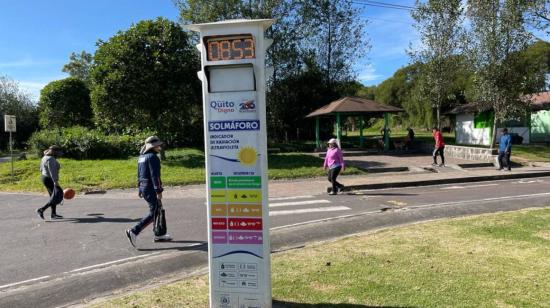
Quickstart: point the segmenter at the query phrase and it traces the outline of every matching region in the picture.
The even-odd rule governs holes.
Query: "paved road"
[[[145,202],[136,198],[132,199],[86,196],[69,201],[57,211],[66,218],[58,221],[41,221],[33,211],[47,199],[41,195],[0,193],[0,214],[2,218],[0,244],[0,307],[4,302],[12,305],[44,307],[61,304],[64,296],[51,296],[41,301],[30,298],[26,292],[37,289],[48,295],[48,284],[55,285],[56,290],[75,290],[73,301],[80,296],[89,297],[117,288],[140,283],[139,277],[162,275],[172,271],[181,271],[182,267],[203,266],[206,258],[206,215],[204,198],[193,195],[185,199],[165,199],[164,203],[167,213],[169,231],[175,239],[172,243],[153,243],[150,229],[143,232],[138,241],[139,250],[131,248],[123,231],[136,223],[146,210]],[[348,234],[367,229],[387,226],[427,219],[529,207],[550,205],[550,177],[411,188],[359,191],[337,196],[319,195],[299,195],[270,199],[270,220],[272,232],[272,249],[277,250],[290,246],[299,246],[310,241]],[[93,275],[106,270],[123,278],[125,285],[121,285],[119,281],[110,286],[91,288],[95,279]],[[170,258],[178,255],[178,262],[159,262]],[[310,227],[307,231],[292,232],[302,226]],[[146,267],[151,267],[151,273],[146,273]]]

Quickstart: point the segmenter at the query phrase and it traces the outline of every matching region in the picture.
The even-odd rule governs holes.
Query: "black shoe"
[[[39,209],[36,210],[36,212],[42,220],[44,220],[43,211],[43,210],[39,208]]]
[[[130,243],[133,247],[136,247],[136,242],[137,236],[130,230],[132,229],[129,229],[125,231],[127,237]]]
[[[341,192],[339,193],[343,192],[345,186],[344,185],[340,185],[342,186],[338,187],[338,192]]]
[[[56,219],[63,219],[63,216],[55,214],[52,214],[51,217],[51,219],[55,220]]]
[[[330,192],[329,195],[337,195],[337,193],[335,192]]]

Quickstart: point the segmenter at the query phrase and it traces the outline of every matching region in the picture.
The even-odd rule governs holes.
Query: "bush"
[[[49,129],[60,127],[71,127],[76,125],[87,126],[91,126],[92,113],[90,97],[90,91],[84,81],[74,77],[69,77],[64,79],[51,82],[44,87],[41,91],[40,96],[39,108],[40,112],[40,124],[42,128]]]
[[[93,130],[75,125],[74,127],[50,130],[44,130],[34,133],[31,137],[28,142],[31,152],[36,154],[40,157],[45,149],[54,144],[62,147],[65,157],[80,159],[126,158],[130,156],[137,156],[144,140],[153,133],[149,131],[144,131],[132,134],[118,135],[106,135],[98,130]]]

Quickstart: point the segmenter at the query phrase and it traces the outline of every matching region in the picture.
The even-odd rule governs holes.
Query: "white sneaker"
[[[137,236],[130,230],[132,229],[129,229],[125,231],[128,238],[128,239],[133,247],[136,247]]]
[[[153,240],[154,242],[171,241],[172,239],[172,237],[168,234],[164,234],[166,235],[158,236],[154,236],[154,240]]]

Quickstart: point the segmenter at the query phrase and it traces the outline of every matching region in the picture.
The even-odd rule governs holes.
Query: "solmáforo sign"
[[[198,75],[202,82],[205,138],[209,257],[210,307],[223,308],[263,308],[272,306],[271,291],[269,222],[267,178],[267,152],[265,90],[265,51],[272,42],[264,38],[264,31],[273,24],[273,20],[259,20],[232,20],[213,23],[190,25],[189,29],[200,33],[201,69]]]

